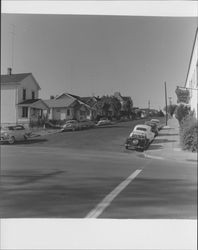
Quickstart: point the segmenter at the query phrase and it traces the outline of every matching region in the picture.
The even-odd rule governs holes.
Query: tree
[[[98,113],[100,116],[111,117],[118,117],[120,113],[121,105],[119,101],[116,97],[112,96],[102,96],[101,98],[96,105],[97,111],[98,109]]]
[[[177,107],[177,105],[175,104],[169,104],[171,105],[167,105],[167,110],[168,114],[172,117]],[[166,111],[166,107],[164,107],[164,111]]]
[[[121,113],[124,113],[122,114],[128,116],[128,118],[131,116],[132,112],[133,104],[132,99],[131,101],[128,97],[127,100],[126,99],[123,106],[123,110],[125,110]]]
[[[175,116],[178,120],[180,124],[184,118],[188,115],[190,114],[190,108],[189,106],[184,104],[180,104],[175,110]]]

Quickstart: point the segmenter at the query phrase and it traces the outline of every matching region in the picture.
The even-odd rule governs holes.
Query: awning
[[[16,105],[23,107],[28,107],[38,109],[44,110],[49,109],[49,108],[43,100],[39,99],[30,99],[26,100]]]

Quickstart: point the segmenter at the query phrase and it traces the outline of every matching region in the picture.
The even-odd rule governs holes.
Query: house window
[[[70,109],[67,109],[67,116],[70,116]]]
[[[23,89],[23,100],[26,100],[26,89]]]
[[[22,107],[22,117],[24,118],[28,118],[28,107]]]
[[[81,111],[80,109],[80,115],[86,115],[86,112],[85,111]]]
[[[35,99],[35,93],[36,92],[32,91],[32,99]]]

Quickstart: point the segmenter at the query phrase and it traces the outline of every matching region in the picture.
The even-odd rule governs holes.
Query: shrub
[[[186,105],[182,104],[180,104],[180,105],[176,107],[175,112],[175,116],[179,122],[180,125],[182,121],[186,116],[188,116],[190,113],[190,107]]]
[[[197,151],[198,147],[198,139],[197,141],[198,133],[198,126],[197,121],[193,115],[189,115],[185,117],[180,124],[180,138],[181,144],[183,149],[189,150],[193,152],[193,151]]]

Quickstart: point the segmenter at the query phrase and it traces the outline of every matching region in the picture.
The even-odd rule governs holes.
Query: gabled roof
[[[18,104],[20,105],[27,104],[31,104],[38,101],[39,100],[41,99],[29,99],[24,101]]]
[[[99,98],[93,97],[81,97],[81,101],[92,107],[95,105],[96,105],[97,101],[99,101]]]
[[[1,83],[14,83],[12,82],[16,83],[20,82],[28,76],[32,74],[30,73],[25,73],[21,74],[17,74],[5,75],[1,75]]]
[[[24,107],[30,107],[40,109],[47,109],[49,108],[47,104],[41,99],[30,99],[26,100],[16,105]]]
[[[40,86],[39,85],[32,74],[33,73],[23,73],[19,74],[14,74],[8,75],[10,74],[5,75],[1,75],[1,84],[10,84],[17,83],[15,84],[19,83],[27,77],[30,76],[32,77],[39,89],[40,89]]]
[[[44,100],[44,101],[49,108],[63,108],[68,107],[76,100],[66,99],[51,99],[47,100]]]
[[[87,106],[89,108],[91,108],[91,106],[83,101],[82,98],[76,95],[75,95],[68,93],[64,93],[62,94],[58,96],[57,96],[55,100],[59,100],[60,97],[65,96],[63,95],[69,96],[74,100],[72,101],[76,100],[81,104]]]

